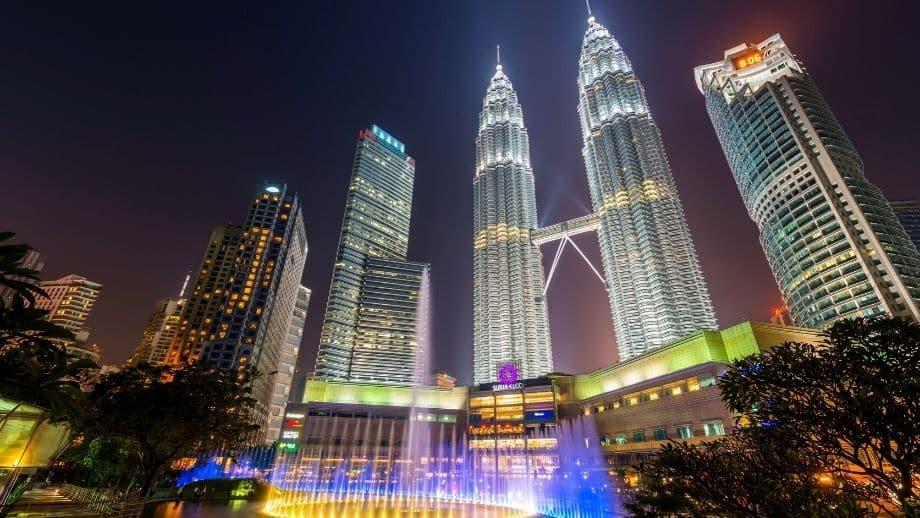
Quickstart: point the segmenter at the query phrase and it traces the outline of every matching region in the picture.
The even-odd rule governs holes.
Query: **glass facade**
[[[841,318],[885,314],[920,318],[920,257],[882,193],[863,175],[863,163],[813,81],[777,34],[756,45],[741,45],[725,52],[725,61],[695,67],[696,80],[748,212],[758,228],[762,246],[796,326],[821,328]],[[738,60],[740,55],[760,57],[752,63]]]
[[[387,383],[420,383],[425,377],[420,368],[426,335],[428,264],[406,262],[415,170],[415,162],[405,151],[405,144],[374,124],[370,129],[360,131],[337,255],[314,372],[315,377],[330,380],[357,380]]]
[[[716,322],[712,305],[669,166],[660,133],[650,113],[644,90],[623,50],[607,29],[591,17],[581,50],[578,81],[580,95],[578,108],[583,136],[583,152],[594,210],[599,218],[598,234],[620,359],[626,360],[653,348],[703,329],[716,329]]]
[[[484,383],[494,380],[501,365],[514,362],[523,378],[542,376],[553,370],[546,304],[543,298],[543,268],[539,248],[531,242],[530,231],[538,226],[533,173],[530,162],[529,139],[520,103],[509,79],[499,64],[487,89],[479,119],[479,129],[476,141],[476,170],[474,180],[474,309],[474,383]]]
[[[368,258],[365,264],[365,276],[363,281],[358,312],[357,335],[349,379],[357,381],[371,381],[402,384],[419,384],[426,376],[425,344],[427,339],[427,321],[429,297],[430,269],[428,264]]]

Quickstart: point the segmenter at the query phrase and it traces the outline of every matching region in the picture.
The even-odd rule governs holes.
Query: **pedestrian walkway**
[[[36,488],[25,491],[21,496],[11,507],[9,518],[51,517],[82,518],[93,518],[102,517],[100,513],[88,510],[85,505],[75,502],[69,497],[61,493],[59,486]]]

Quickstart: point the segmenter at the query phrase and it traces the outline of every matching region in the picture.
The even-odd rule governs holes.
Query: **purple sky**
[[[310,253],[303,281],[314,290],[302,352],[302,363],[313,365],[358,130],[374,121],[403,141],[418,163],[410,259],[433,263],[434,364],[469,382],[471,375],[471,287],[473,143],[482,96],[494,68],[494,45],[501,43],[503,63],[520,96],[530,136],[541,222],[551,223],[586,213],[588,200],[577,115],[576,64],[587,18],[581,1],[474,2],[367,2],[174,4],[23,3],[7,5],[0,19],[0,225],[48,255],[45,279],[76,272],[106,286],[90,323],[107,363],[122,362],[134,348],[156,299],[176,294],[187,270],[197,268],[210,230],[217,224],[243,221],[250,192],[265,178],[282,178],[304,198]],[[765,319],[781,300],[692,79],[691,67],[720,59],[724,49],[780,32],[811,73],[865,161],[867,176],[893,198],[920,197],[916,150],[920,109],[911,92],[918,81],[911,2],[635,2],[594,0],[594,12],[621,43],[635,66],[661,130],[722,328],[745,319]],[[606,294],[586,266],[568,252],[548,293],[556,369],[579,373],[600,367],[616,358]],[[594,237],[577,238],[598,259]]]

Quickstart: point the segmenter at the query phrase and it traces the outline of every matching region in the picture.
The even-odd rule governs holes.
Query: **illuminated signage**
[[[741,70],[761,62],[764,59],[762,54],[757,48],[752,48],[742,54],[732,59],[733,66],[737,70]]]
[[[508,385],[518,383],[519,374],[517,365],[513,363],[506,363],[501,365],[498,372],[498,376],[500,383]]]
[[[537,411],[530,411],[526,412],[525,416],[525,420],[529,422],[552,422],[555,416],[554,411],[550,410],[541,410]]]
[[[499,383],[493,384],[492,388],[493,392],[512,390],[519,390],[523,388],[523,384],[519,380],[519,373],[517,365],[511,362],[500,365],[498,372]]]
[[[285,416],[290,419],[301,419],[305,417],[306,416],[302,413],[289,413]]]
[[[293,431],[287,430],[282,432],[282,439],[295,439],[299,437],[299,432],[297,431]]]

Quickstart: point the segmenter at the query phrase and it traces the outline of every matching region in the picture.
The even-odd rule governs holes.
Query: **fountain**
[[[401,516],[500,517],[552,516],[557,517],[598,517],[615,515],[616,508],[591,419],[579,417],[516,439],[494,441],[491,448],[480,439],[467,440],[465,430],[451,423],[437,422],[413,409],[408,420],[382,415],[323,417],[316,426],[306,428],[300,451],[282,451],[279,455],[272,476],[273,493],[264,509],[269,515],[281,517],[383,517],[397,514]]]

